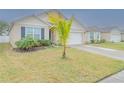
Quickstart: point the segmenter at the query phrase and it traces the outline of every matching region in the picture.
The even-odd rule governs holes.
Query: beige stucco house
[[[121,33],[121,40],[124,41],[124,31],[122,32]]]
[[[122,35],[122,30],[117,27],[110,27],[108,28],[102,28],[101,31],[101,39],[105,39],[107,41],[116,42],[120,42],[121,41],[123,36]]]
[[[49,11],[48,11],[38,15],[35,15],[24,17],[14,21],[11,23],[10,32],[9,37],[10,35],[10,41],[11,45],[15,48],[16,47],[15,42],[18,41],[27,36],[32,36],[34,38],[38,39],[42,39],[51,40],[53,43],[57,43],[58,41],[57,35],[56,33],[49,30],[49,28],[51,24],[49,22],[48,17],[48,13],[53,13],[53,14],[55,13],[63,16],[64,18],[65,16],[57,10],[51,10]],[[79,44],[83,44],[84,42],[84,35],[85,29],[83,25],[76,20],[78,19],[74,19],[72,25],[70,35],[68,41],[68,45]]]
[[[27,36],[32,36],[34,38],[39,39],[43,39],[50,40],[54,43],[58,43],[58,39],[57,34],[56,32],[50,31],[49,27],[51,26],[51,25],[48,19],[48,14],[55,14],[60,15],[64,18],[67,19],[62,13],[57,10],[51,10],[40,14],[36,15],[29,16],[21,18],[12,22],[11,24],[9,38],[10,36],[10,42],[12,46],[12,47],[16,48],[15,42],[18,41]],[[68,45],[72,45],[83,44],[91,41],[92,40],[98,40],[105,39],[107,41],[115,42],[119,42],[123,40],[124,40],[124,31],[123,31],[116,27],[103,28],[93,27],[87,27],[83,25],[75,18],[74,18],[71,29],[70,35],[68,41]]]
[[[119,42],[123,40],[124,40],[124,31],[121,29],[117,27],[107,27],[103,28],[95,27],[88,27],[85,33],[85,38],[86,42],[90,42],[92,40],[102,40],[103,39],[107,41],[114,42]]]

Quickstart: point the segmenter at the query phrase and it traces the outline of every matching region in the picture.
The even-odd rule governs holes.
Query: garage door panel
[[[82,35],[82,33],[70,33],[69,39],[68,42],[69,45],[74,44],[82,44],[82,38],[83,40]]]
[[[116,42],[120,42],[121,40],[121,35],[119,34],[112,34],[111,37],[111,41]]]

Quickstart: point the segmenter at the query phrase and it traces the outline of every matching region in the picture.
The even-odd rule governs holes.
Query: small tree
[[[60,42],[63,46],[63,52],[62,57],[65,58],[66,58],[66,52],[67,42],[69,35],[72,23],[73,18],[72,16],[69,20],[65,19],[58,15],[56,16],[49,15],[49,19],[50,23],[52,23],[51,29],[52,28],[53,29],[54,27],[54,31],[57,31],[58,33],[59,38]]]
[[[8,31],[9,27],[8,23],[4,22],[5,21],[0,21],[0,35],[7,34],[8,34]]]

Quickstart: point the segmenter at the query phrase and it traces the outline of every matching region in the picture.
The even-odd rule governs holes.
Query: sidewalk
[[[116,50],[107,48],[103,48],[99,47],[90,46],[84,45],[86,46],[71,46],[74,48],[81,49],[79,50],[86,51],[98,54],[102,55],[116,59],[120,60],[124,60],[124,51]],[[98,82],[101,83],[124,83],[124,70],[116,74],[104,79]]]
[[[99,83],[124,83],[124,71],[122,71],[118,73],[107,78],[100,81]]]

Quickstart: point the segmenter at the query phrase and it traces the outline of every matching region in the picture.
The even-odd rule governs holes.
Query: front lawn
[[[116,60],[102,56],[82,51],[76,49],[68,48],[68,53],[67,51],[68,59],[62,59],[61,56],[62,49],[60,48],[50,48],[42,50],[31,52],[25,53],[21,53],[13,51],[11,47],[7,44],[0,44],[0,82],[71,82],[95,82],[109,75],[124,69],[124,62],[117,60]]]
[[[107,48],[115,49],[120,50],[124,50],[124,42],[113,43],[111,42],[104,42],[106,43],[96,44],[92,44],[95,46]]]

